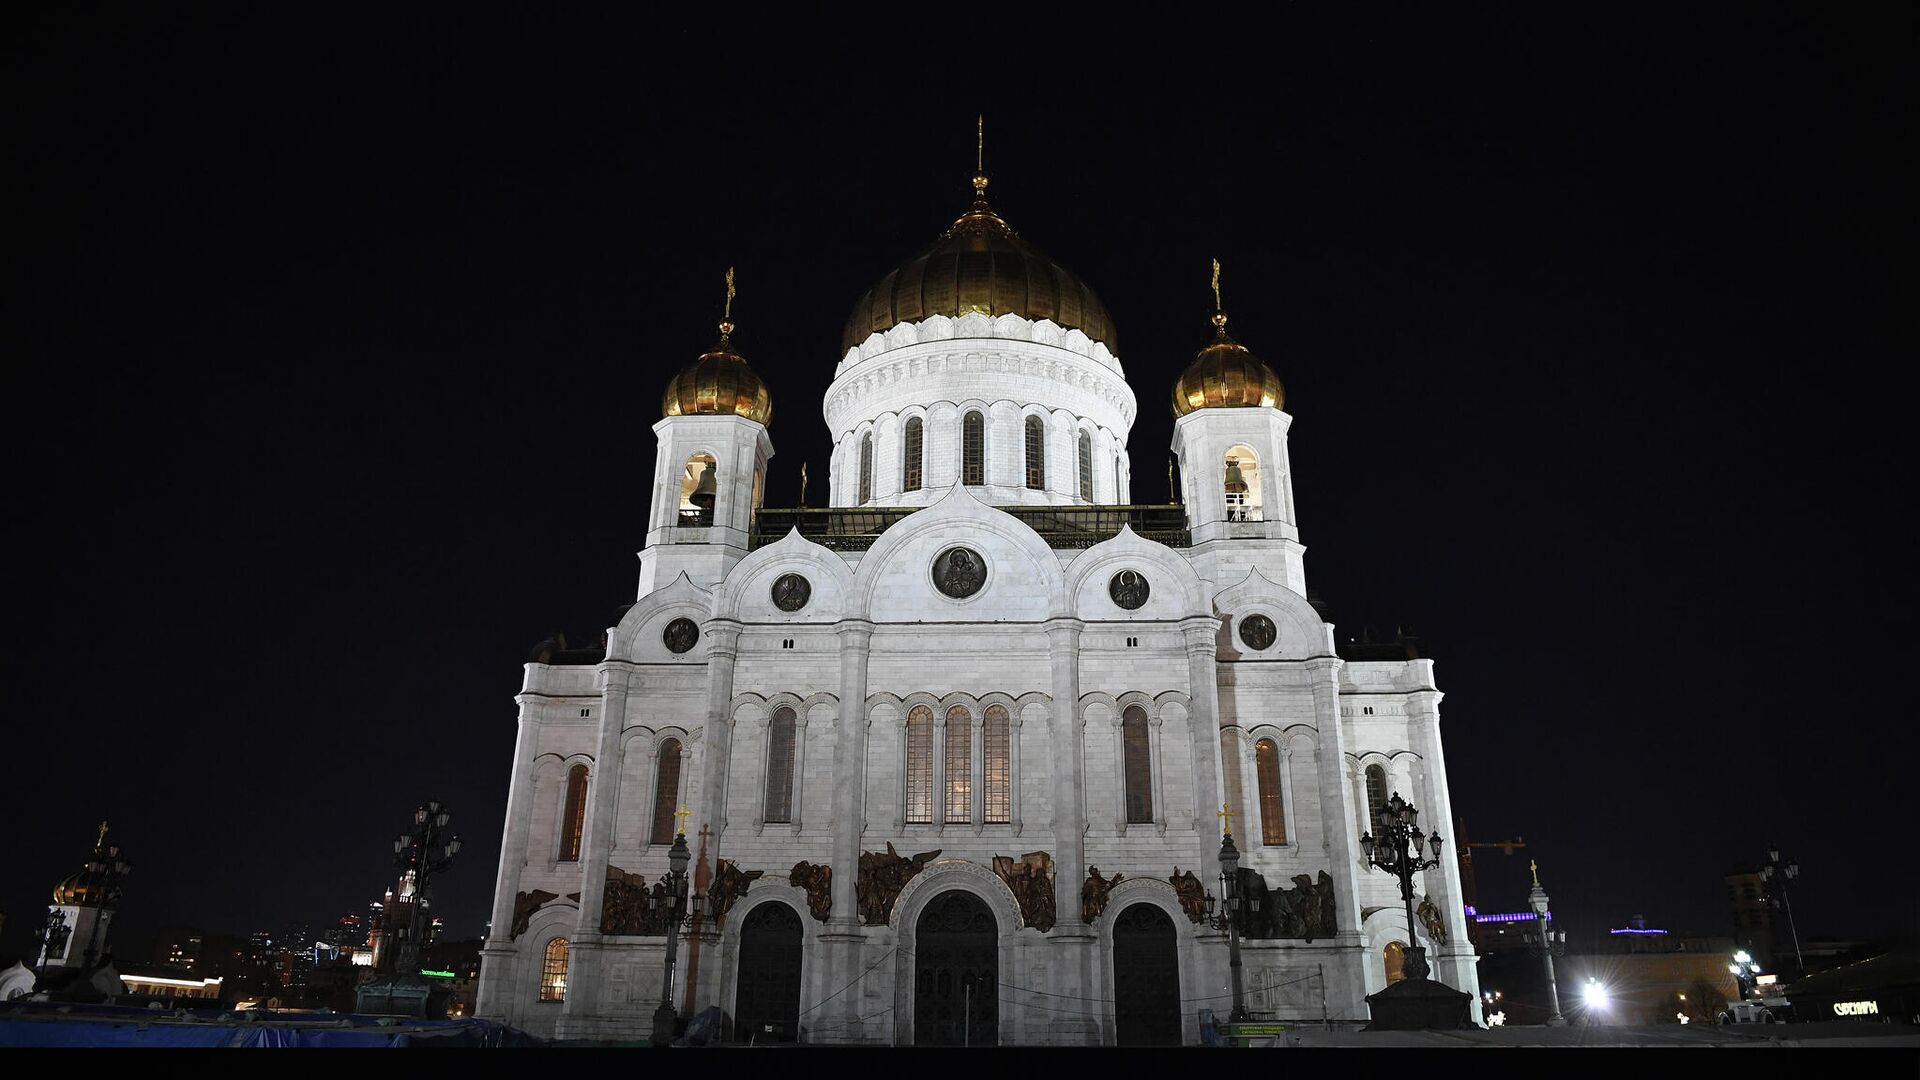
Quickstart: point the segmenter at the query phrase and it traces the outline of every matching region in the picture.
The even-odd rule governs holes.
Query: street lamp
[[[1378,818],[1381,836],[1377,842],[1371,834],[1363,834],[1360,841],[1370,869],[1376,866],[1398,876],[1406,912],[1409,946],[1402,970],[1408,979],[1424,979],[1430,973],[1424,949],[1417,944],[1412,896],[1414,875],[1439,865],[1443,841],[1437,831],[1429,837],[1420,830],[1417,823],[1418,810],[1395,792]],[[1432,857],[1426,858],[1422,848],[1430,845]]]
[[[1583,989],[1583,995],[1587,1011],[1586,1023],[1590,1026],[1594,1023],[1595,1019],[1605,1012],[1609,1004],[1609,995],[1607,989],[1595,977],[1590,977]]]
[[[1757,977],[1761,972],[1761,967],[1747,951],[1743,949],[1736,952],[1733,957],[1733,963],[1728,966],[1729,972],[1734,975],[1738,983],[1741,1000],[1750,998]]]
[[[1225,929],[1229,936],[1231,985],[1234,1003],[1228,1020],[1232,1023],[1246,1023],[1252,1019],[1245,1005],[1243,977],[1238,938],[1238,927],[1243,917],[1237,872],[1239,855],[1230,832],[1231,812],[1224,805],[1220,814],[1225,822],[1219,858],[1222,867],[1221,880],[1225,903],[1215,915],[1216,898],[1209,892],[1204,896],[1208,925],[1215,930]],[[1257,910],[1259,899],[1249,898],[1250,910]]]
[[[1550,1013],[1546,1022],[1548,1026],[1565,1026],[1568,1022],[1561,1012],[1553,963],[1553,957],[1565,955],[1566,935],[1564,930],[1553,927],[1548,898],[1537,877],[1537,862],[1530,862],[1533,883],[1529,893],[1529,904],[1535,916],[1532,926],[1524,930],[1524,938],[1530,954],[1541,957],[1549,996]]]
[[[683,807],[676,817],[680,818],[680,828],[668,853],[670,872],[665,881],[670,908],[666,915],[666,934],[665,957],[660,1003],[654,1014],[652,1040],[653,1046],[667,1046],[672,1042],[678,1014],[671,1001],[677,955],[677,937],[679,929],[695,930],[702,917],[705,897],[697,895],[692,897],[689,911],[687,867],[690,857],[684,832],[685,818],[691,814]],[[661,898],[649,896],[649,910],[657,912]]]
[[[430,800],[414,812],[415,832],[400,834],[394,842],[395,866],[403,872],[399,896],[412,902],[406,927],[398,929],[399,943],[393,954],[393,963],[389,970],[396,970],[403,976],[417,975],[422,920],[430,901],[430,884],[433,877],[447,870],[462,846],[458,835],[444,836],[451,817],[449,810],[436,800]]]
[[[1787,881],[1797,879],[1799,868],[1796,860],[1788,859],[1783,862],[1780,849],[1770,846],[1766,863],[1762,865],[1760,872],[1762,879],[1767,883],[1769,903],[1786,911],[1795,948],[1797,969],[1801,975],[1805,975],[1805,967],[1786,883]],[[1773,896],[1773,885],[1777,879],[1779,886],[1779,895],[1777,899]]]

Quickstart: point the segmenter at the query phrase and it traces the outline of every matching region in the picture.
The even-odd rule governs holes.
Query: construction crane
[[[1456,841],[1465,901],[1473,914],[1477,914],[1479,904],[1472,858],[1472,848],[1497,848],[1510,857],[1515,850],[1526,847],[1523,838],[1493,842],[1477,842],[1471,841],[1463,818],[1456,818]],[[1469,916],[1468,923],[1469,936],[1478,952],[1480,945],[1480,924]]]

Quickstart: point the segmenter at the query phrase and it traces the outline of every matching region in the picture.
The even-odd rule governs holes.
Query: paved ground
[[[1700,1024],[1633,1027],[1500,1027],[1452,1032],[1394,1032],[1332,1031],[1302,1027],[1274,1040],[1271,1045],[1305,1047],[1639,1047],[1868,1047],[1920,1049],[1920,1028],[1902,1024],[1828,1022],[1820,1023],[1721,1026]]]

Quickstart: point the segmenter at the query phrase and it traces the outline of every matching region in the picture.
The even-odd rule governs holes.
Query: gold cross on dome
[[[1533,878],[1533,883],[1537,888],[1539,884],[1537,873],[1537,861],[1530,859],[1530,868]]]
[[[96,842],[97,847],[104,843],[104,838],[108,831],[108,822],[104,820],[100,823],[99,830]]]
[[[1231,810],[1229,804],[1223,803],[1221,810],[1216,813],[1216,816],[1223,819],[1223,834],[1227,836],[1231,836],[1231,820],[1234,815]]]
[[[691,812],[683,805],[679,811],[672,816],[679,819],[678,835],[685,836],[685,820],[692,816]]]

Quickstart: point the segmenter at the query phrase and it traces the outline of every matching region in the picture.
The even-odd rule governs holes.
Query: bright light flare
[[[1604,1009],[1608,1004],[1608,994],[1606,989],[1595,980],[1590,979],[1583,989],[1584,1000],[1589,1008]]]

